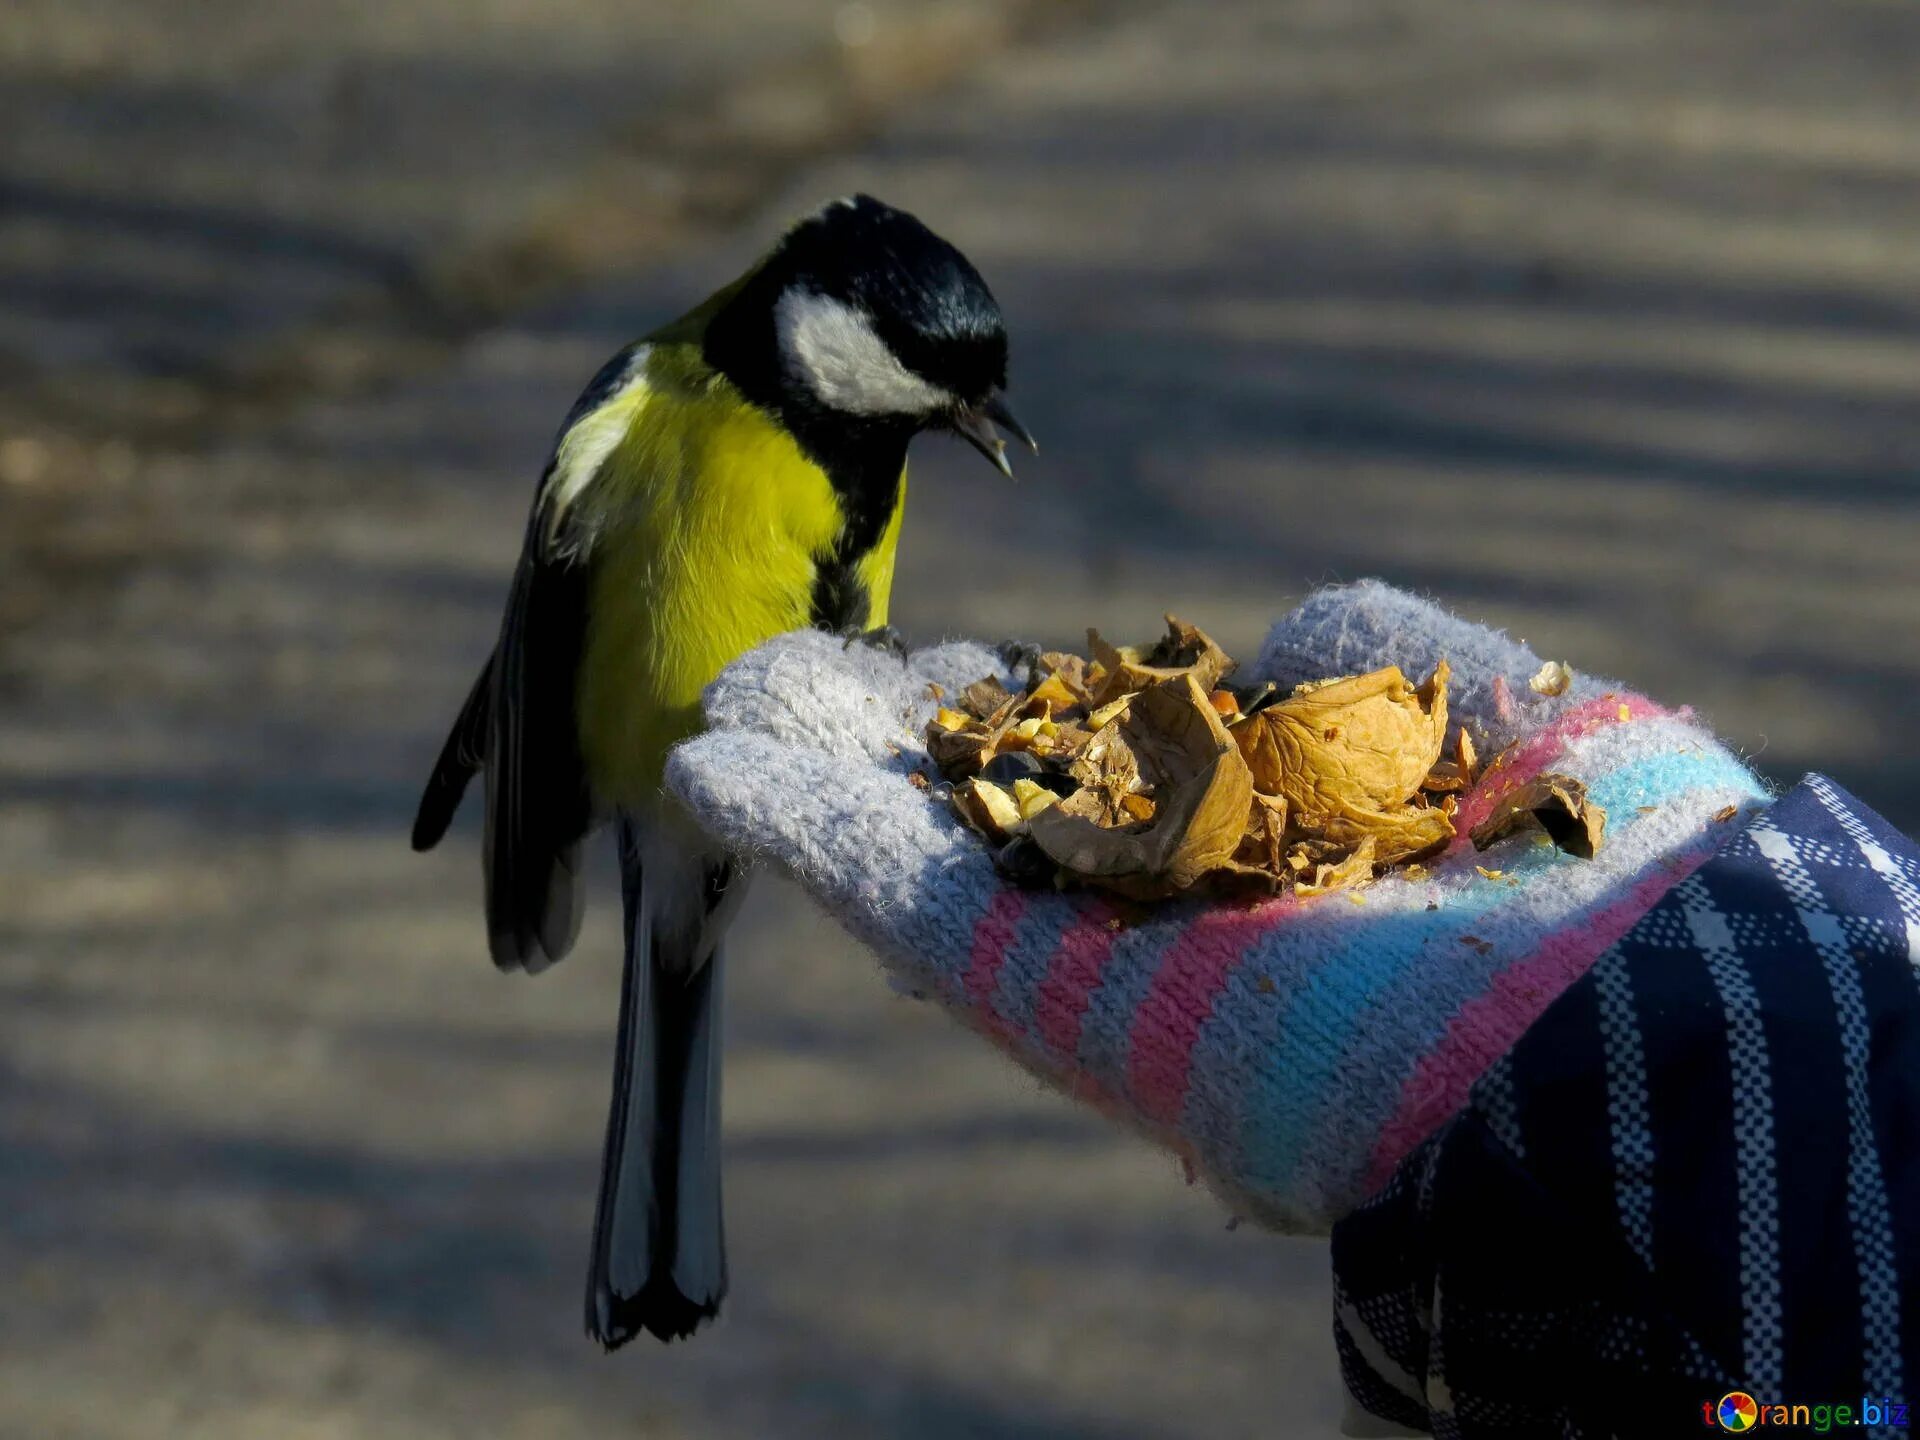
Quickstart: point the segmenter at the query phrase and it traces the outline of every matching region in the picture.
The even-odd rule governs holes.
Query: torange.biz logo
[[[1733,1432],[1744,1432],[1758,1424],[1758,1406],[1752,1397],[1742,1392],[1732,1392],[1722,1398],[1717,1406],[1716,1417],[1719,1424],[1723,1429]]]
[[[1908,1428],[1909,1405],[1883,1398],[1836,1404],[1779,1404],[1759,1402],[1748,1393],[1733,1391],[1716,1401],[1703,1401],[1700,1408],[1703,1425],[1739,1434],[1763,1427],[1800,1428],[1824,1435],[1836,1429],[1869,1426]]]

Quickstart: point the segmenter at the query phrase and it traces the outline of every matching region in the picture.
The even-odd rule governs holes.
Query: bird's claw
[[[890,624],[864,630],[851,630],[846,632],[843,650],[849,650],[858,643],[880,650],[898,659],[905,660],[909,654],[909,648],[903,636]]]
[[[1045,668],[1042,662],[1043,650],[1037,645],[1022,641],[1008,640],[996,646],[996,653],[1009,670],[1024,678],[1025,688],[1034,689],[1045,677]]]

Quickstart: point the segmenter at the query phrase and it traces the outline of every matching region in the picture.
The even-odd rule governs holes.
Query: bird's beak
[[[959,407],[953,414],[953,429],[1008,478],[1013,478],[1013,472],[1006,456],[1006,446],[995,429],[996,425],[1023,443],[1035,454],[1038,450],[1037,443],[1011,410],[1002,396],[995,393],[982,407]]]

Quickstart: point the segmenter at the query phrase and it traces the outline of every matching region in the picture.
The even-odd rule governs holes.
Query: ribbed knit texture
[[[927,764],[920,734],[934,707],[929,679],[952,690],[1004,667],[981,646],[949,643],[905,661],[819,633],[789,634],[741,658],[707,692],[710,729],[673,753],[667,782],[708,830],[738,850],[779,864],[876,952],[900,989],[937,999],[1047,1080],[1137,1126],[1185,1156],[1235,1211],[1278,1230],[1322,1232],[1390,1175],[1394,1163],[1462,1106],[1469,1086],[1569,984],[1730,831],[1715,815],[1766,804],[1764,786],[1698,723],[1600,679],[1583,677],[1558,700],[1533,695],[1525,683],[1541,662],[1523,646],[1375,581],[1319,592],[1272,629],[1252,675],[1286,682],[1398,664],[1417,679],[1443,655],[1454,665],[1453,714],[1494,747],[1514,743],[1502,767],[1462,805],[1459,840],[1417,880],[1391,876],[1358,893],[1240,905],[1180,902],[1128,927],[1096,893],[1023,892],[1006,884],[977,840],[905,777]],[[1477,855],[1464,836],[1505,790],[1549,769],[1581,778],[1610,819],[1598,858],[1582,862],[1522,837]]]

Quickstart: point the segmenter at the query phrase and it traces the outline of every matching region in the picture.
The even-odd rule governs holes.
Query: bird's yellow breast
[[[588,613],[576,697],[583,759],[597,802],[614,808],[641,809],[656,797],[666,752],[701,726],[700,693],[727,663],[764,640],[810,623],[816,564],[831,555],[845,518],[829,478],[779,425],[701,361],[697,346],[677,343],[652,346],[637,381],[579,423],[619,437],[569,507],[569,522],[590,533]],[[894,510],[878,543],[857,566],[870,598],[869,624],[885,624],[905,486],[904,470]]]

